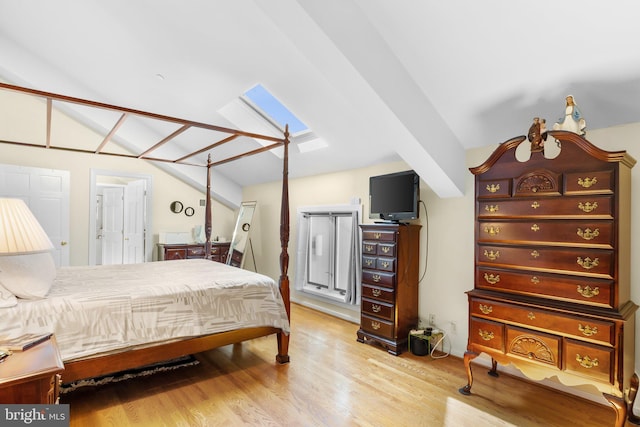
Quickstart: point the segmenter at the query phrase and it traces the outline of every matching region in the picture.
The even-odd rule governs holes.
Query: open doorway
[[[152,179],[151,175],[118,172],[114,171],[92,169],[91,173],[89,235],[89,265],[138,263],[152,260],[152,234],[149,228],[151,221],[151,193]]]

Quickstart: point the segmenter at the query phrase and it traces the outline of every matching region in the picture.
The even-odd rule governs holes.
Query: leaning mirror
[[[240,208],[232,239],[230,245],[229,252],[227,258],[226,263],[233,266],[242,268],[244,264],[246,252],[250,247],[250,243],[249,236],[251,229],[252,220],[256,209],[256,204],[255,200],[250,202],[242,202]]]

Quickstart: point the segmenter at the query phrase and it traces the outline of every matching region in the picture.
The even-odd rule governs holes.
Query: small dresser
[[[475,272],[474,289],[468,292],[469,314],[469,338],[464,360],[469,382],[459,392],[470,394],[473,379],[470,362],[482,352],[491,356],[493,364],[490,374],[497,376],[497,363],[514,365],[530,378],[537,380],[554,377],[566,386],[590,386],[591,390],[601,392],[616,410],[616,426],[623,426],[630,406],[627,391],[631,384],[637,384],[634,369],[635,304],[630,300],[630,197],[631,169],[636,161],[625,152],[606,152],[574,133],[558,131],[549,133],[547,144],[561,143],[561,153],[554,159],[547,159],[542,152],[532,152],[527,162],[516,159],[516,148],[526,137],[515,138],[500,145],[485,163],[470,170],[475,176]],[[629,395],[635,396],[634,385]]]
[[[204,258],[205,250],[205,244],[158,244],[158,259],[161,261],[167,260],[186,259]],[[230,243],[228,242],[211,242],[211,259],[218,262],[225,263],[229,249]]]
[[[356,336],[359,342],[374,341],[385,347],[390,354],[397,355],[406,349],[410,330],[418,324],[419,238],[421,225],[407,224],[361,224],[362,236],[362,261],[361,324]]]

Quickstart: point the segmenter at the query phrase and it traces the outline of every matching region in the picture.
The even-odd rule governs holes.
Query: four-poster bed
[[[90,378],[166,360],[256,338],[276,334],[278,349],[276,357],[278,363],[289,363],[288,347],[289,341],[288,321],[290,313],[288,268],[289,214],[288,183],[288,152],[289,134],[286,128],[282,138],[248,132],[197,122],[66,96],[0,83],[0,90],[9,91],[44,100],[46,104],[46,140],[42,145],[18,141],[0,139],[0,143],[31,147],[134,158],[151,161],[205,167],[207,171],[205,215],[205,254],[211,254],[211,172],[213,167],[282,146],[284,152],[283,161],[281,210],[280,221],[280,274],[276,290],[277,300],[269,300],[264,304],[282,308],[286,326],[277,320],[270,325],[231,326],[226,331],[180,336],[161,342],[137,343],[133,348],[125,347],[92,355],[81,352],[79,357],[71,357],[65,360],[62,347],[64,365],[63,382]],[[78,105],[92,109],[116,112],[121,115],[96,149],[57,147],[52,143],[51,130],[54,103],[68,106]],[[177,126],[176,130],[151,147],[138,154],[105,151],[105,147],[116,135],[120,127],[129,117],[150,119]],[[211,132],[217,140],[176,158],[154,157],[153,152],[172,141],[178,136],[189,129]],[[269,141],[268,145],[233,155],[222,160],[212,161],[210,151],[238,138],[245,138]],[[221,281],[223,286],[237,285],[243,278],[235,278],[230,266],[219,264],[217,268],[223,269],[222,274],[232,282]],[[251,281],[263,281],[264,277],[254,273],[247,275],[245,270],[236,269]],[[209,153],[205,164],[199,164],[192,160]],[[174,261],[149,263],[167,268]],[[74,274],[75,267],[67,267],[66,276]],[[23,300],[18,303],[27,306],[32,300]],[[0,320],[0,326],[12,326],[2,324],[8,320]],[[203,264],[218,264],[211,261]],[[179,264],[179,268],[185,268],[183,264]],[[64,340],[57,339],[59,345]],[[253,286],[252,282],[244,287]],[[146,264],[145,268],[154,267]],[[11,328],[0,328],[6,331]]]

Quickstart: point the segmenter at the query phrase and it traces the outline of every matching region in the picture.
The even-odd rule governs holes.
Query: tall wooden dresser
[[[469,310],[469,338],[464,360],[469,383],[459,391],[470,395],[473,379],[470,362],[481,353],[489,354],[493,360],[490,374],[497,376],[497,364],[513,364],[530,378],[537,380],[556,376],[566,386],[583,386],[604,396],[616,410],[616,425],[623,427],[637,390],[637,378],[634,373],[634,334],[636,305],[630,299],[630,199],[631,169],[636,161],[623,151],[608,152],[598,148],[577,134],[564,131],[550,131],[547,144],[561,143],[561,152],[555,159],[546,159],[543,152],[532,152],[529,160],[522,162],[516,158],[516,148],[526,137],[518,137],[501,144],[483,164],[470,170],[475,176],[475,272],[474,289],[468,292]]]
[[[390,354],[397,355],[406,349],[410,330],[418,324],[419,239],[420,225],[410,224],[361,224],[362,236],[362,261],[361,324],[356,336],[359,342],[374,341],[386,348]]]

